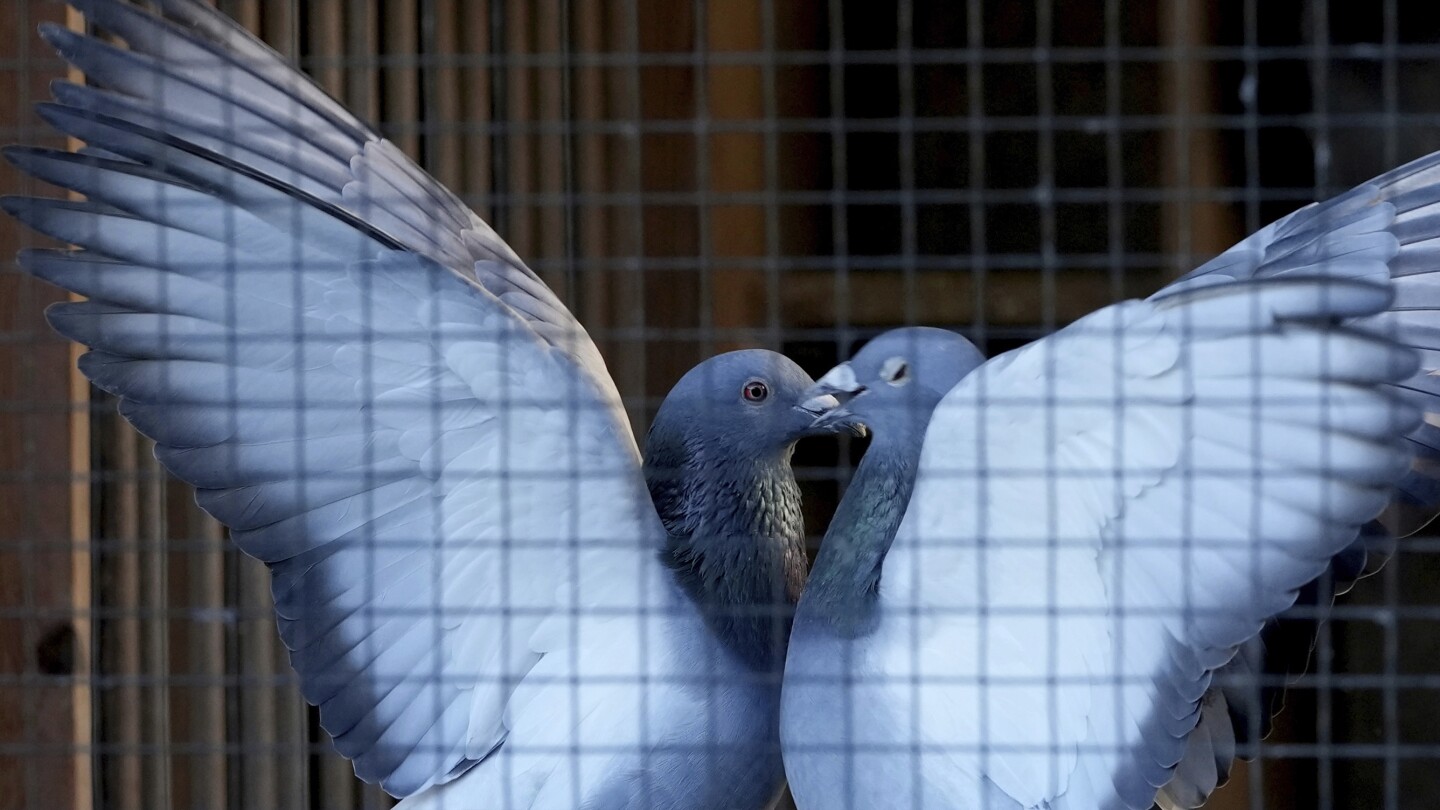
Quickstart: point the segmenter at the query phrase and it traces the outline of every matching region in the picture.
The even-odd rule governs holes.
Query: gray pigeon
[[[844,426],[812,424],[834,398],[807,399],[812,380],[781,355],[756,351],[721,355],[690,371],[664,402],[643,465],[600,354],[573,315],[492,231],[447,191],[229,19],[193,0],[160,0],[162,16],[119,1],[73,3],[128,48],[51,26],[41,31],[93,84],[60,83],[41,116],[87,146],[78,153],[15,147],[4,153],[20,170],[86,197],[85,201],[7,197],[2,208],[21,221],[80,250],[24,252],[25,270],[90,300],[56,305],[48,314],[57,331],[89,347],[80,370],[120,401],[121,414],[156,443],[156,455],[174,475],[196,487],[199,504],[228,527],[237,546],[270,566],[279,627],[305,695],[359,776],[407,799],[403,807],[758,809],[774,799],[782,781],[777,734],[779,676],[791,607],[804,575],[801,525],[789,453],[799,437]]]
[[[1363,530],[1389,505],[1408,505],[1399,525],[1412,529],[1434,515],[1437,394],[1436,238],[1440,238],[1440,155],[1431,156],[1277,222],[1153,297],[1108,307],[1035,344],[988,361],[960,337],[935,330],[904,330],[883,336],[822,378],[812,393],[833,392],[849,401],[825,419],[864,419],[876,435],[825,539],[796,616],[782,701],[782,742],[793,793],[801,810],[891,805],[1015,809],[1198,807],[1222,780],[1251,725],[1266,726],[1230,678],[1262,666],[1247,643],[1298,598],[1324,600],[1315,580],[1329,570],[1344,583],[1365,571],[1373,537]]]

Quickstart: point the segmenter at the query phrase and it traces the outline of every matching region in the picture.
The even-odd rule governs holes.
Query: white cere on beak
[[[822,414],[839,407],[839,400],[833,395],[826,394],[813,397],[801,403],[799,407],[805,411],[814,414]]]
[[[817,381],[817,386],[826,386],[833,390],[848,392],[858,391],[861,387],[856,378],[854,370],[849,363],[843,363],[834,367]]]

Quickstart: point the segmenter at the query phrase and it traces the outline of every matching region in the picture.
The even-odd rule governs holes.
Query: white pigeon
[[[815,388],[849,399],[833,418],[861,417],[876,435],[822,545],[797,613],[782,697],[782,743],[793,794],[801,810],[890,807],[1080,810],[1199,806],[1235,756],[1234,730],[1214,687],[1217,669],[1247,665],[1236,653],[1341,555],[1352,555],[1363,527],[1396,502],[1429,508],[1410,517],[1433,516],[1440,326],[1440,155],[1432,155],[1331,200],[1290,214],[1151,298],[1107,307],[1042,340],[988,361],[960,337],[937,330],[907,330],[880,338],[822,378]]]

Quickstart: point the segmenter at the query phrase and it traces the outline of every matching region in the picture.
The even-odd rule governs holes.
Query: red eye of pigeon
[[[768,387],[765,383],[758,380],[751,380],[745,384],[742,390],[742,394],[745,400],[749,402],[756,403],[762,402],[767,399],[769,394]]]

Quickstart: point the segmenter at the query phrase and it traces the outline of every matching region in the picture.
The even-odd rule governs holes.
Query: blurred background
[[[1147,294],[1272,219],[1440,147],[1440,17],[1429,0],[1096,0],[226,0],[218,4],[308,71],[469,202],[570,302],[603,350],[639,429],[681,372],[712,352],[744,346],[775,347],[817,374],[879,330],[920,322],[963,330],[992,354],[1020,345],[1110,301]],[[73,349],[48,331],[39,313],[57,294],[20,276],[12,256],[36,239],[9,221],[0,228],[0,808],[132,810],[183,808],[386,808],[389,799],[357,784],[299,698],[275,633],[265,570],[237,554],[99,394],[73,373]],[[1219,808],[1427,807],[1440,795],[1440,546],[1423,536],[1340,602],[1272,735],[1210,805]],[[0,141],[56,144],[29,108],[65,68],[33,32],[40,21],[84,22],[52,1],[0,2]],[[798,454],[817,537],[861,448],[816,442]],[[6,166],[0,192],[37,192]]]

